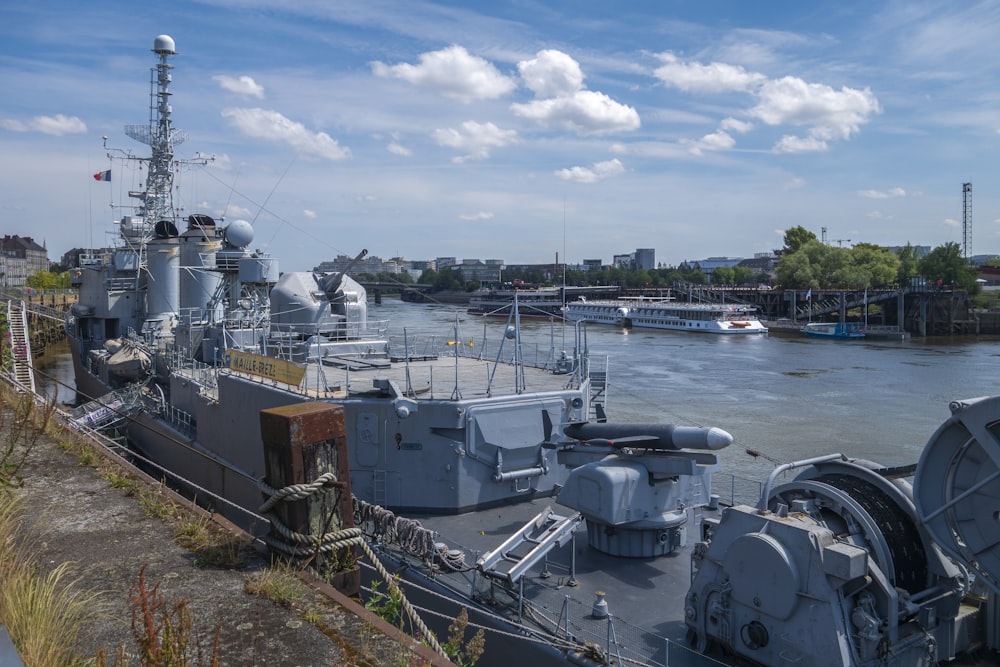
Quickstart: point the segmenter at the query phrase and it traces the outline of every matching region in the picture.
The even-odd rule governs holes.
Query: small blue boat
[[[801,329],[801,332],[811,337],[841,339],[858,339],[866,337],[863,327],[858,323],[841,323],[810,323]]]

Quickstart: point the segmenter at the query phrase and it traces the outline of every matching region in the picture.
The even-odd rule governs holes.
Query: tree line
[[[503,279],[509,282],[519,281],[527,285],[619,286],[629,288],[666,288],[677,282],[705,285],[765,286],[792,289],[837,289],[854,290],[908,287],[914,277],[923,276],[928,284],[964,290],[975,296],[980,290],[975,268],[966,261],[957,242],[948,242],[920,258],[917,248],[908,244],[895,251],[868,243],[860,243],[849,248],[835,247],[824,244],[813,233],[800,225],[785,231],[784,247],[775,251],[779,258],[775,276],[746,266],[716,267],[707,275],[696,263],[650,269],[607,267],[599,271],[566,270],[565,276],[554,276],[545,267],[504,269]],[[432,286],[433,291],[473,290],[481,286],[481,280],[464,281],[460,270],[445,269],[424,271],[417,282]]]
[[[857,290],[873,288],[897,288],[910,286],[913,277],[922,276],[931,285],[964,290],[973,296],[981,290],[975,268],[963,257],[959,244],[952,242],[937,247],[921,258],[916,248],[908,244],[895,251],[871,244],[860,243],[850,248],[833,247],[823,243],[811,232],[798,225],[786,231],[778,265],[776,270],[779,286],[789,289],[840,289]]]

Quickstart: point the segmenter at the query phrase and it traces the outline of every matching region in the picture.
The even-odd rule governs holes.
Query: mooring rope
[[[303,500],[327,488],[335,486],[337,481],[335,473],[325,472],[312,482],[292,485],[276,490],[261,479],[259,485],[261,492],[268,496],[258,511],[262,514],[266,514],[276,532],[287,541],[283,541],[271,536],[265,536],[265,540],[272,548],[295,557],[304,557],[356,545],[361,548],[385,582],[391,594],[398,597],[407,616],[421,634],[421,639],[427,642],[434,651],[447,658],[447,654],[398,586],[392,576],[382,564],[363,536],[360,528],[348,528],[317,535],[305,535],[291,530],[270,511],[278,502]],[[407,542],[416,548],[430,540],[430,553],[434,552],[433,532],[421,527],[418,521],[401,519],[391,524],[397,535],[406,535]],[[354,498],[354,512],[359,513],[359,504],[363,503],[367,514],[371,516],[384,516],[376,510],[392,513]]]

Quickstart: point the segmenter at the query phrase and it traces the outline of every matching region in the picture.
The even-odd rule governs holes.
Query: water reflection
[[[47,344],[43,354],[34,356],[36,390],[49,399],[55,394],[58,402],[67,406],[75,405],[77,398],[73,373],[73,366],[68,341],[64,340]]]

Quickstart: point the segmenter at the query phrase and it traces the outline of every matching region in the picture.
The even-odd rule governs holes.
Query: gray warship
[[[265,458],[259,414],[283,406],[330,403],[343,409],[356,521],[380,562],[400,576],[407,594],[430,615],[452,618],[462,606],[488,631],[482,664],[508,662],[509,651],[530,664],[625,665],[733,665],[862,667],[997,663],[1000,634],[997,593],[1000,573],[1000,397],[953,402],[951,418],[931,437],[919,463],[907,469],[890,468],[838,453],[783,465],[744,497],[719,498],[710,485],[720,466],[717,451],[733,441],[723,429],[661,424],[613,424],[604,417],[602,366],[587,350],[586,322],[576,323],[572,354],[524,360],[516,304],[497,341],[475,340],[457,327],[425,340],[368,319],[365,288],[344,273],[279,272],[276,258],[251,249],[254,227],[241,219],[226,224],[205,215],[180,216],[171,203],[175,131],[170,106],[174,40],[163,34],[154,40],[149,124],[127,132],[153,149],[142,161],[149,172],[132,213],[119,219],[120,245],[78,269],[79,299],[67,324],[78,391],[87,402],[75,414],[80,428],[117,429],[135,452],[247,530],[261,536],[271,527],[261,510]],[[421,539],[399,540],[405,524]]]

